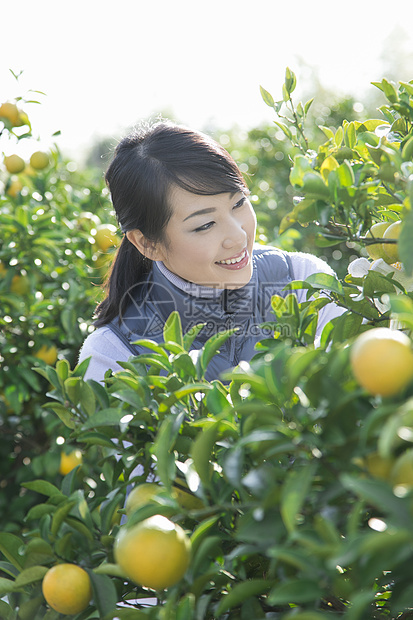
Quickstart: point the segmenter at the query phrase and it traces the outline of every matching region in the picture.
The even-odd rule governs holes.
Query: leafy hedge
[[[76,366],[65,359],[35,369],[36,376],[50,386],[44,411],[65,443],[82,448],[83,463],[66,475],[27,468],[21,491],[33,501],[21,528],[1,532],[0,615],[5,618],[55,619],[59,615],[47,609],[40,588],[46,569],[60,561],[76,562],[88,569],[94,589],[93,603],[75,618],[144,618],[180,620],[224,618],[319,620],[337,616],[346,620],[412,617],[412,489],[413,385],[392,397],[369,396],[354,380],[348,355],[356,335],[377,325],[403,328],[409,335],[413,325],[413,303],[409,284],[413,266],[408,243],[412,219],[413,165],[412,158],[413,84],[405,82],[396,87],[385,80],[378,85],[389,100],[382,110],[384,121],[344,122],[339,128],[325,129],[326,141],[313,149],[305,143],[306,106],[291,105],[296,76],[287,69],[282,104],[263,91],[266,102],[283,115],[285,131],[303,151],[295,154],[289,181],[297,192],[296,206],[282,224],[317,222],[321,244],[351,242],[362,256],[372,222],[402,220],[402,231],[397,244],[402,264],[387,268],[364,258],[363,269],[351,268],[345,279],[317,275],[289,287],[308,289],[308,300],[299,306],[293,294],[273,299],[275,337],[259,343],[256,357],[216,381],[206,382],[204,370],[229,333],[211,338],[196,359],[190,353],[194,333],[182,334],[178,314],[172,314],[165,326],[163,345],[144,341],[151,352],[129,360],[115,376],[108,372],[105,386],[83,378],[88,361]],[[159,513],[181,524],[192,540],[192,562],[183,580],[165,591],[154,593],[129,581],[114,562],[113,547],[129,484],[145,481],[154,475],[165,491],[127,518],[129,525]],[[326,326],[319,348],[313,346],[317,313],[330,299],[343,307],[344,313]],[[406,483],[393,485],[394,469],[406,464]],[[188,502],[178,502],[174,487],[186,488]],[[145,602],[151,594],[157,599],[149,608]]]

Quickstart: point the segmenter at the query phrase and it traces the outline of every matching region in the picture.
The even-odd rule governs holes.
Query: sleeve
[[[301,252],[289,253],[293,270],[293,276],[294,280],[304,280],[314,273],[326,273],[335,276],[334,270],[323,260],[313,255]],[[315,345],[319,343],[324,326],[332,319],[339,316],[345,312],[345,309],[340,307],[334,303],[329,303],[319,313],[319,317],[316,334]],[[306,300],[306,289],[301,289],[296,292],[298,302],[300,303]]]
[[[91,358],[84,379],[93,379],[97,381],[102,381],[107,370],[111,369],[114,372],[123,369],[117,362],[122,361],[127,361],[131,355],[130,351],[110,329],[106,327],[101,327],[92,332],[85,340],[80,351],[79,358],[79,362],[81,362],[89,357]]]

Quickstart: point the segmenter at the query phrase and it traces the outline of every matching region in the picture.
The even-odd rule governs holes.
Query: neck
[[[183,279],[169,270],[162,261],[156,261],[156,264],[162,274],[175,286],[186,293],[195,297],[210,298],[217,298],[220,296],[224,289],[217,288],[200,285]]]

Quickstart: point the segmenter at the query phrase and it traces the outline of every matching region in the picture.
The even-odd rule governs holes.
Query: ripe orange
[[[0,105],[0,118],[3,118],[9,120],[13,126],[17,126],[19,122],[20,118],[19,110],[15,104],[8,102],[6,102]]]
[[[395,263],[400,260],[398,250],[397,244],[383,243],[382,248],[386,257],[385,259],[387,263],[391,264]],[[390,239],[397,239],[399,238],[402,226],[402,221],[400,220],[395,222],[394,222],[384,231],[383,238]]]
[[[388,396],[394,396],[406,387],[413,379],[413,354],[409,337],[402,332],[384,327],[370,329],[358,336],[351,348],[350,361],[353,374],[360,385],[373,395]]]
[[[74,564],[65,563],[56,565],[49,570],[43,579],[42,586],[43,595],[51,608],[60,613],[66,615],[72,615],[77,614],[86,609],[92,597],[92,589],[90,579],[88,573],[80,567]]]
[[[49,165],[50,162],[48,154],[42,151],[36,151],[31,155],[30,159],[30,163],[31,167],[35,170],[41,170],[45,168]]]
[[[42,345],[34,354],[34,356],[43,361],[48,365],[52,365],[56,362],[58,354],[58,350],[56,346],[52,345],[53,346]]]
[[[127,577],[139,585],[156,590],[162,590],[172,586],[182,578],[188,568],[190,560],[190,541],[182,528],[165,517],[160,515],[155,515],[129,528],[121,527],[115,542],[114,549],[115,560]]]
[[[12,154],[4,159],[4,163],[6,168],[9,173],[13,174],[17,174],[21,172],[25,169],[25,162],[20,156],[16,154]]]
[[[118,245],[120,240],[117,234],[117,230],[115,226],[111,224],[103,224],[98,226],[96,231],[95,238],[95,242],[98,247],[102,252],[106,252],[109,248],[114,247]]]
[[[67,475],[73,469],[77,466],[82,464],[82,452],[79,450],[75,450],[69,453],[62,452],[61,457],[59,469],[59,473],[63,475]]]
[[[366,249],[368,256],[374,260],[380,259],[387,260],[387,256],[383,249],[383,244],[379,243],[376,244],[366,245]],[[383,238],[383,235],[386,229],[390,226],[391,222],[385,221],[382,222],[378,222],[372,225],[367,235],[368,238]]]
[[[125,510],[127,515],[129,515],[134,511],[140,507],[151,502],[152,500],[162,489],[160,485],[153,483],[144,483],[134,487],[131,491],[127,497],[125,504]]]

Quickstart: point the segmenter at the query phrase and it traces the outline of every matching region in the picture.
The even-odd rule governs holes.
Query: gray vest
[[[258,245],[253,252],[253,273],[249,283],[240,289],[219,291],[210,298],[199,297],[186,293],[171,283],[160,271],[155,262],[150,273],[144,281],[136,284],[128,293],[128,302],[125,312],[114,319],[108,326],[130,350],[133,356],[148,351],[132,342],[143,338],[152,340],[158,343],[163,342],[163,328],[166,320],[173,311],[178,311],[181,319],[184,334],[195,324],[206,323],[193,343],[192,349],[200,349],[212,335],[235,327],[240,328],[220,348],[220,353],[213,358],[209,365],[205,376],[208,381],[218,378],[221,372],[235,366],[242,360],[249,361],[256,352],[254,348],[259,341],[270,336],[273,331],[259,326],[266,321],[274,322],[276,318],[271,309],[271,297],[276,294],[285,297],[286,293],[282,289],[294,278],[290,259],[287,253],[277,249]]]

